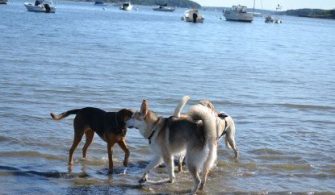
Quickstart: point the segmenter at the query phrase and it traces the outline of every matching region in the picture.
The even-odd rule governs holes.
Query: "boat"
[[[0,0],[0,4],[7,4],[8,0]]]
[[[276,18],[272,16],[266,16],[265,19],[265,23],[272,23],[279,24],[283,22],[278,18]]]
[[[231,21],[248,22],[252,22],[253,20],[253,13],[249,12],[247,12],[247,8],[246,6],[238,5],[233,5],[231,8],[227,9],[225,9],[223,14],[227,21]]]
[[[267,16],[265,19],[265,23],[273,23],[278,24],[283,23],[281,22],[283,21],[278,18],[276,18],[272,16]]]
[[[25,8],[26,6],[27,11],[34,12],[38,12],[51,13],[55,13],[56,9],[52,1],[50,1],[36,0],[34,4],[27,2],[24,3]]]
[[[131,11],[133,7],[131,3],[132,2],[126,2],[122,4],[120,8],[122,10],[127,11]]]
[[[270,15],[265,18],[265,23],[273,23],[278,24],[282,23],[282,20],[277,17],[274,17]],[[278,4],[276,8],[276,14],[280,9],[281,11],[281,6]]]
[[[95,0],[94,5],[105,5],[104,1],[102,0]]]
[[[154,11],[158,11],[171,12],[175,11],[175,7],[166,6],[168,5],[166,4],[162,4],[164,5],[159,5],[159,7],[153,8]]]
[[[204,19],[205,19],[203,15],[198,11],[200,10],[194,9],[189,9],[185,11],[184,14],[181,19],[185,21],[185,22],[202,23],[203,23]]]

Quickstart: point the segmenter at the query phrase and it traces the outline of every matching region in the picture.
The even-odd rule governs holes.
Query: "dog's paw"
[[[182,165],[178,165],[178,168],[177,173],[182,173],[183,171]]]
[[[141,184],[145,183],[147,180],[147,179],[148,178],[145,177],[141,178],[138,182]]]
[[[205,183],[204,185],[204,182],[201,182],[199,188],[200,191],[203,191],[204,187]]]
[[[123,162],[124,167],[128,167],[128,160],[126,160],[124,161]]]
[[[235,160],[239,160],[240,156],[240,155],[239,151],[236,151],[235,154]]]

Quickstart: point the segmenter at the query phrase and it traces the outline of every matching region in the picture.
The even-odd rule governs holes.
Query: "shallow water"
[[[123,12],[112,6],[100,7],[87,3],[57,1],[57,14],[42,14],[26,12],[22,2],[13,0],[0,8],[0,92],[0,188],[3,194],[72,194],[83,193],[106,194],[188,193],[193,183],[189,172],[179,173],[174,184],[158,182],[168,178],[164,168],[157,168],[149,177],[150,183],[140,186],[137,182],[151,156],[147,141],[134,129],[128,129],[127,140],[131,153],[129,166],[125,171],[122,165],[123,153],[118,147],[114,148],[115,175],[107,176],[107,156],[105,143],[96,136],[88,152],[88,160],[81,159],[82,142],[76,151],[74,169],[69,173],[67,165],[67,154],[73,138],[72,117],[57,122],[50,120],[49,112],[59,113],[70,109],[91,106],[113,111],[123,108],[139,109],[142,99],[146,98],[154,111],[164,116],[169,116],[182,96],[187,94],[192,97],[189,106],[204,98],[212,100],[217,109],[228,113],[234,118],[237,128],[237,142],[241,155],[240,162],[233,161],[233,153],[220,143],[217,166],[211,172],[205,192],[209,194],[224,192],[244,193],[335,192],[334,121],[335,105],[334,87],[335,69],[333,55],[335,51],[335,21],[289,17],[283,17],[284,23],[280,25],[265,24],[262,18],[257,18],[252,24],[232,23],[221,20],[221,11],[204,11],[206,19],[203,24],[191,24],[180,21],[184,8],[172,13],[153,12],[150,7],[138,7],[137,11]]]

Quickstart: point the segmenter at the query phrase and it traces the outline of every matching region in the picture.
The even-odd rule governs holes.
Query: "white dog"
[[[217,112],[213,104],[208,100],[201,100],[198,105],[201,105],[210,109],[215,113],[216,113],[216,132],[217,140],[218,140],[225,135],[225,143],[228,148],[233,149],[235,155],[235,159],[239,159],[239,153],[238,149],[236,145],[235,136],[235,130],[236,132],[234,121],[232,117],[224,113],[221,113]],[[182,110],[190,98],[189,96],[184,96],[176,108],[174,113],[173,116],[181,118],[192,118],[192,120],[199,120],[199,118],[192,117],[192,116],[188,114],[186,115],[181,115]],[[181,156],[180,161],[181,161],[182,158]],[[180,165],[181,167],[181,162],[180,163],[179,161]]]
[[[216,116],[214,112],[205,106],[196,105],[191,108],[188,114],[190,117],[199,119],[203,122],[199,123],[189,119],[173,117],[166,118],[156,116],[158,115],[149,109],[148,101],[143,100],[140,111],[135,112],[131,119],[127,123],[128,127],[132,126],[138,129],[144,138],[148,139],[149,145],[156,156],[154,158],[147,166],[142,177],[138,182],[143,183],[147,180],[147,176],[150,170],[154,168],[162,162],[166,163],[169,175],[169,181],[173,182],[175,177],[174,172],[174,155],[178,154],[183,151],[185,151],[186,163],[189,171],[192,175],[194,180],[194,186],[191,193],[193,194],[204,187],[207,177],[208,172],[216,161],[217,147]],[[201,172],[202,177],[199,176]]]

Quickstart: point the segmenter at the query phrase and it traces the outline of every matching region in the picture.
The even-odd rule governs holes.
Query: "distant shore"
[[[335,19],[335,9],[326,10],[320,9],[311,9],[307,8],[291,10],[283,11],[277,11],[261,9],[257,9],[253,10],[252,8],[248,8],[248,11],[251,12],[255,12],[260,13],[263,15],[285,15],[301,17],[315,18],[328,19]],[[203,8],[208,10],[211,9],[215,10],[220,9],[224,10],[225,9],[228,7],[203,7]]]
[[[274,14],[285,15],[301,17],[316,18],[331,19],[335,19],[335,9],[326,10],[320,9],[314,9],[305,8],[301,9],[297,9],[284,11],[277,12],[268,10],[255,9],[255,11],[265,14],[270,14],[268,15]],[[197,3],[193,1],[189,0],[131,0],[132,4],[139,5],[145,5],[149,6],[163,4],[168,3],[166,4],[170,6],[181,7],[190,7],[210,9],[225,9],[225,7],[204,7]],[[113,3],[120,3],[124,1],[119,0],[103,0],[104,2]],[[93,2],[96,0],[68,0],[71,1],[88,1]]]
[[[285,12],[284,12],[286,15],[302,17],[317,18],[334,19],[335,19],[335,9],[330,10],[312,9],[298,9],[294,10],[288,10]]]

